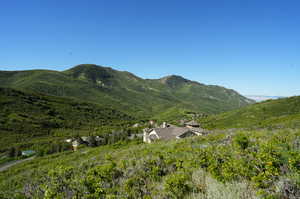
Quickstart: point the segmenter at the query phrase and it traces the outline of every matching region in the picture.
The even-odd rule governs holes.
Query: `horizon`
[[[0,25],[6,28],[1,31],[0,44],[0,70],[25,70],[34,69],[65,70],[81,63],[91,63],[133,73],[139,77],[152,79],[172,75],[178,75],[191,80],[210,85],[217,85],[235,90],[245,96],[250,95],[275,96],[296,96],[300,95],[299,85],[300,61],[297,54],[300,50],[299,40],[300,28],[299,24],[300,16],[298,9],[300,2],[295,1],[283,2],[276,2],[268,0],[263,2],[257,0],[240,2],[236,0],[227,1],[223,0],[206,2],[200,1],[180,2],[167,0],[163,2],[155,0],[150,2],[145,2],[130,0],[125,2],[113,1],[108,2],[91,0],[87,2],[46,0],[42,2],[32,0],[24,2],[4,2],[0,9]]]

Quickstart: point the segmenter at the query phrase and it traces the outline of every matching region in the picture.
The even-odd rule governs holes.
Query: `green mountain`
[[[57,136],[57,132],[61,132],[64,136],[68,136],[69,133],[73,133],[73,137],[80,132],[83,131],[90,133],[96,130],[103,130],[112,127],[125,126],[134,122],[134,118],[133,117],[119,111],[96,104],[84,102],[78,100],[35,93],[26,93],[8,88],[0,88],[0,141],[1,145],[0,150],[19,143],[25,143],[29,141],[38,139],[42,137],[51,137],[51,139]]]
[[[79,65],[63,72],[44,70],[14,71],[0,71],[0,86],[7,87],[27,91],[33,91],[55,96],[68,97],[92,102],[126,112],[141,117],[150,117],[168,112],[173,112],[174,109],[183,110],[181,109],[191,110],[204,113],[218,113],[238,108],[254,102],[244,97],[232,90],[217,86],[206,85],[185,79],[179,76],[170,76],[159,79],[142,79],[128,72],[118,71],[111,68],[87,64]]]
[[[222,129],[229,128],[250,128],[273,127],[290,127],[294,128],[296,127],[300,127],[300,96],[296,97],[292,97],[275,100],[270,100],[245,107],[239,109],[216,115],[214,115],[202,120],[203,125],[207,128],[213,129],[214,128]]]

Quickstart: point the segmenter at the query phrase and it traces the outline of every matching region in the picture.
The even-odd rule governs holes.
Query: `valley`
[[[1,136],[0,141],[0,198],[133,198],[229,198],[290,198],[300,196],[299,188],[300,104],[300,97],[295,97],[272,100],[257,103],[242,96],[235,91],[218,86],[211,86],[188,80],[182,77],[173,75],[158,79],[142,79],[128,72],[117,71],[110,68],[93,65],[80,65],[65,71],[36,70],[32,71],[0,71],[0,78],[0,132]],[[21,154],[26,152],[30,152],[27,157]]]

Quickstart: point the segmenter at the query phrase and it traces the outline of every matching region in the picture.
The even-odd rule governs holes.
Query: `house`
[[[166,140],[181,139],[187,137],[196,136],[201,135],[201,132],[196,131],[186,127],[167,127],[165,128],[158,128],[148,129],[144,129],[144,132],[143,141],[147,143],[150,143],[156,140]]]
[[[154,125],[155,123],[155,121],[151,120],[149,122],[150,125]]]
[[[74,140],[72,143],[73,151],[77,151],[80,144],[81,144],[78,140]]]
[[[89,138],[88,136],[82,136],[81,139],[83,142],[87,142]]]
[[[189,122],[187,122],[183,125],[185,125],[185,127],[192,128],[199,128],[200,126],[200,124],[194,120],[193,120]]]
[[[135,124],[131,127],[136,128],[140,127],[140,125],[141,124],[137,123]]]
[[[22,153],[22,156],[27,156],[28,157],[34,155],[36,152],[32,150],[25,150],[27,151],[22,151],[21,155]]]

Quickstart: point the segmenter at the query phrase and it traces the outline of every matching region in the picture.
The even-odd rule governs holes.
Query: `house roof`
[[[166,128],[155,128],[151,131],[155,131],[157,135],[158,135],[160,139],[167,140],[173,139],[186,133],[192,130],[188,129],[190,128],[182,127],[170,127]]]
[[[193,127],[188,129],[192,130],[191,131],[200,133],[205,131],[205,130],[201,128],[197,128]]]
[[[185,125],[196,126],[200,126],[200,124],[194,120],[191,121],[184,124],[187,124]]]

